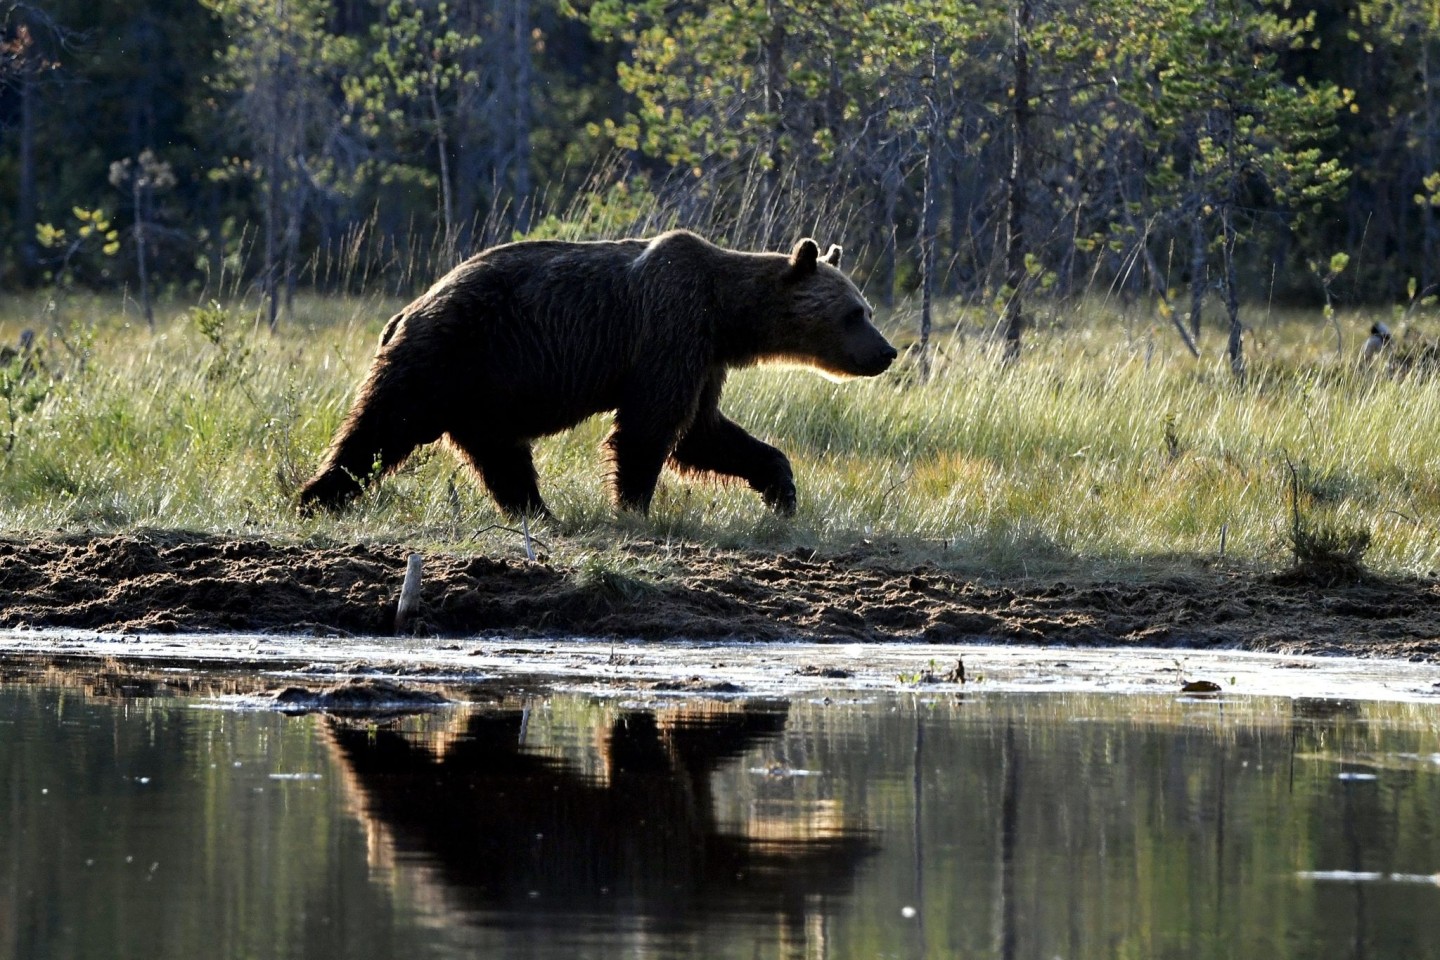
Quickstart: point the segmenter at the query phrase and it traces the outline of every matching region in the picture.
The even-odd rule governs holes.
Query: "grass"
[[[535,532],[555,560],[606,567],[605,553],[632,539],[779,550],[802,544],[837,549],[864,546],[966,570],[1013,574],[1144,567],[1189,558],[1226,560],[1280,568],[1293,559],[1297,511],[1318,543],[1334,528],[1348,545],[1367,537],[1366,567],[1383,573],[1428,575],[1440,567],[1440,430],[1440,377],[1392,378],[1352,360],[1372,317],[1341,317],[1353,349],[1338,356],[1334,330],[1315,315],[1269,319],[1252,337],[1249,378],[1241,385],[1228,373],[1220,330],[1209,331],[1204,360],[1189,359],[1167,327],[1138,322],[1094,304],[1057,315],[1029,334],[1022,362],[1005,366],[977,323],[954,311],[967,335],[942,335],[931,379],[922,385],[905,366],[875,380],[835,384],[802,372],[763,368],[733,374],[723,404],[731,417],[792,455],[801,493],[794,520],[777,519],[746,489],[664,479],[650,517],[615,516],[607,498],[598,446],[608,426],[601,417],[536,445],[542,489],[561,522]],[[182,303],[162,310],[153,334],[115,299],[71,298],[56,310],[40,297],[12,299],[0,314],[0,342],[14,342],[21,327],[70,331],[63,342],[42,332],[39,341],[62,378],[35,408],[17,416],[13,447],[0,462],[0,529],[13,536],[55,531],[160,528],[254,534],[305,541],[392,540],[523,557],[524,544],[445,450],[424,451],[345,516],[302,519],[293,510],[294,487],[314,468],[371,356],[381,324],[401,304],[380,298],[301,298],[294,318],[274,337],[234,304],[218,312]],[[914,324],[903,308],[886,320],[899,343]]]

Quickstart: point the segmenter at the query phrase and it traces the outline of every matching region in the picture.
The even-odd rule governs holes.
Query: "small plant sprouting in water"
[[[208,303],[190,308],[190,317],[196,329],[217,351],[217,356],[212,359],[205,372],[205,377],[215,383],[239,379],[251,352],[250,347],[241,344],[241,335],[235,331],[234,319],[229,310],[213,299]]]
[[[916,685],[938,683],[954,683],[963,684],[967,683],[967,677],[962,659],[957,658],[955,666],[948,671],[941,673],[937,662],[933,659],[928,660],[928,667],[923,670],[918,670],[913,673],[901,673],[896,676],[899,682],[909,685]],[[973,682],[979,682],[984,678],[977,676],[973,678]]]

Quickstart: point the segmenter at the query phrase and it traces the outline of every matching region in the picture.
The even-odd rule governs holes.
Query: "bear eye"
[[[857,307],[848,314],[845,319],[845,324],[852,327],[862,325],[866,320],[866,311],[862,308]]]

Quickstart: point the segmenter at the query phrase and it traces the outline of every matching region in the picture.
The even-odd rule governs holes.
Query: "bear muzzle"
[[[852,368],[855,375],[867,377],[872,377],[884,373],[892,364],[898,356],[898,351],[886,341],[882,340],[878,348],[855,358],[855,362]]]

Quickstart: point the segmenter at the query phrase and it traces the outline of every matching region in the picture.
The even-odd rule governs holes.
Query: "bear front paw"
[[[797,506],[797,490],[792,480],[787,480],[774,484],[762,491],[763,501],[779,514],[785,516],[794,516]]]

